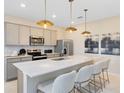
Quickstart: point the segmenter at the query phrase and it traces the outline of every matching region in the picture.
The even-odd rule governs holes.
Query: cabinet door
[[[51,45],[56,45],[56,31],[51,31]]]
[[[49,30],[45,30],[44,33],[44,37],[45,41],[44,45],[51,45],[51,35],[50,37],[51,32]]]
[[[19,44],[22,45],[29,45],[29,41],[30,31],[30,27],[26,26],[20,25],[19,38],[19,42],[20,40]]]
[[[5,23],[5,44],[8,45],[18,45],[19,43],[19,35],[18,37],[19,31],[19,25],[10,23]]]
[[[27,57],[21,58],[21,61],[32,61],[32,55],[31,57]]]
[[[31,28],[31,36],[35,36],[42,37],[43,35],[43,29],[32,27]]]
[[[8,62],[7,65],[7,80],[11,80],[17,78],[17,68],[12,64],[16,62]]]

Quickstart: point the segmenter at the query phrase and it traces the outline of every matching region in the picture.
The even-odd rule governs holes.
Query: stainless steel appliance
[[[44,50],[44,53],[53,53],[53,50],[51,49],[47,49],[49,50]]]
[[[57,45],[55,47],[55,52],[57,53],[61,53],[63,55],[73,55],[73,40],[67,39],[63,40],[57,40]]]
[[[24,49],[20,49],[18,55],[18,56],[23,55],[27,54],[26,53],[26,50]]]
[[[37,45],[41,46],[39,45],[44,45],[44,38],[42,37],[30,36],[30,45],[34,46],[36,45],[39,46]]]
[[[36,49],[32,50],[27,50],[27,54],[30,55],[32,55],[32,60],[36,60],[47,59],[47,55],[46,54],[42,54],[40,49]]]

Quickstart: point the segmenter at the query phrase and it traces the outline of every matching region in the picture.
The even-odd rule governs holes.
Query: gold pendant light
[[[82,34],[86,36],[90,35],[92,33],[86,30],[87,28],[86,17],[86,13],[88,10],[89,9],[84,9],[85,15],[85,31],[80,34]]]
[[[45,1],[45,19],[43,20],[38,21],[37,24],[38,25],[43,27],[46,28],[54,25],[51,21],[47,20],[46,19],[46,0]]]
[[[69,32],[73,32],[77,30],[74,26],[73,28],[71,24],[72,22],[72,4],[73,0],[69,0],[70,4],[70,17],[71,21],[70,26],[66,28],[66,31]]]

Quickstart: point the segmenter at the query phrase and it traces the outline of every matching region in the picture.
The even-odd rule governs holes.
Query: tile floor
[[[110,85],[109,83],[106,87],[103,91],[103,92],[100,93],[120,93],[120,77],[115,75],[112,75],[111,73],[110,78]],[[5,85],[5,93],[17,93],[17,82],[15,79],[14,81],[6,82]]]

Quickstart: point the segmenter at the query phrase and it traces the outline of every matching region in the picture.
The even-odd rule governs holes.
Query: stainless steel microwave
[[[44,38],[43,37],[31,36],[30,37],[30,44],[31,46],[40,45],[38,46],[43,45],[44,45]]]

